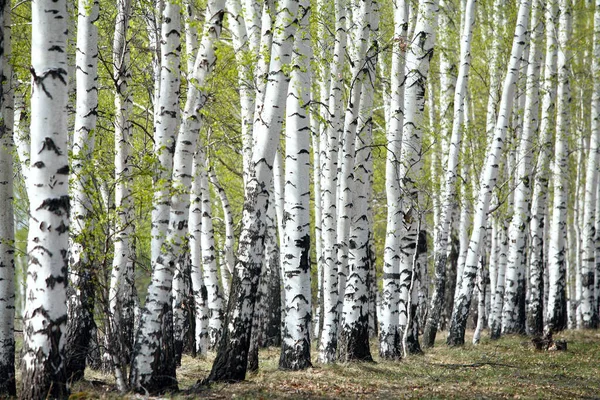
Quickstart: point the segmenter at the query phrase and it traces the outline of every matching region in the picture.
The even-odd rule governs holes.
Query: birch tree
[[[304,0],[299,3],[299,20],[291,67],[292,68],[286,104],[286,154],[285,171],[284,236],[282,254],[284,289],[286,290],[281,353],[279,368],[296,370],[311,367],[310,350],[310,326],[312,319],[310,267],[310,191],[309,186],[310,164],[309,154],[310,142],[310,129],[307,106],[310,98],[310,60],[312,56],[309,30],[310,6],[309,1]]]
[[[414,36],[408,49],[406,60],[406,90],[404,100],[404,121],[399,174],[401,178],[400,187],[403,197],[401,202],[400,253],[399,257],[400,269],[400,311],[399,326],[403,333],[406,328],[409,299],[408,294],[417,246],[418,234],[423,205],[420,196],[420,191],[417,183],[423,180],[422,130],[426,84],[428,77],[430,61],[433,55],[435,39],[435,30],[437,23],[438,1],[420,1]]]
[[[552,118],[555,112],[557,69],[557,45],[556,28],[558,24],[558,4],[556,0],[546,3],[545,14],[546,44],[544,66],[544,76],[542,82],[542,92],[540,126],[539,130],[541,138],[536,168],[537,172],[534,179],[532,202],[532,218],[530,224],[529,275],[529,295],[528,320],[529,334],[540,335],[543,329],[544,280],[545,250],[544,241],[545,223],[547,212],[547,207],[549,176],[549,168],[552,148],[553,124]]]
[[[534,0],[532,13],[530,46],[527,67],[525,108],[524,113],[522,135],[518,140],[519,144],[516,185],[514,196],[514,213],[509,227],[508,238],[510,243],[505,278],[504,303],[502,314],[502,332],[505,334],[525,332],[525,320],[521,320],[518,309],[525,304],[525,288],[519,283],[525,281],[526,245],[526,238],[531,217],[531,194],[533,143],[533,139],[537,129],[539,102],[539,85],[538,87],[542,54],[539,48],[542,31],[541,18],[543,4]]]
[[[425,328],[423,341],[426,347],[433,347],[444,296],[445,284],[446,279],[445,274],[446,269],[448,240],[453,206],[456,193],[456,184],[458,169],[458,163],[462,137],[461,131],[464,114],[464,104],[471,60],[471,47],[473,31],[475,20],[475,7],[477,3],[473,0],[469,0],[466,5],[466,11],[464,29],[461,35],[461,45],[460,64],[454,97],[454,112],[447,167],[445,169],[446,173],[443,198],[440,219],[440,225],[437,229],[437,234],[435,246],[435,281],[427,324]]]
[[[298,15],[298,1],[288,0],[279,4],[275,25],[269,70],[270,78],[266,85],[264,107],[255,109],[253,136],[254,141],[250,176],[246,184],[244,206],[242,218],[242,232],[239,239],[237,260],[232,279],[231,291],[223,333],[219,345],[217,355],[207,381],[239,381],[245,378],[256,294],[264,255],[265,216],[268,205],[268,189],[273,178],[273,164],[283,121],[283,108],[278,106],[283,103],[283,97],[287,92],[289,80],[283,68],[291,61],[292,39],[296,31],[296,19]]]
[[[514,98],[514,92],[519,70],[519,65],[527,37],[530,7],[530,1],[522,0],[519,4],[517,20],[507,75],[504,82],[499,111],[493,138],[487,155],[481,182],[473,224],[473,229],[462,275],[461,287],[455,302],[450,329],[448,335],[447,344],[453,346],[464,344],[464,334],[473,291],[483,235],[487,224],[487,218],[492,192],[496,184],[499,166],[499,159],[502,154],[507,129]]]
[[[580,308],[581,319],[583,328],[597,328],[599,311],[595,305],[595,261],[594,242],[596,233],[595,228],[596,187],[598,183],[600,143],[600,17],[600,2],[596,1],[594,12],[593,50],[592,69],[593,88],[591,110],[591,130],[590,147],[587,160],[584,212],[583,218],[584,224],[582,253],[581,278],[582,290]]]
[[[322,144],[321,159],[322,220],[323,252],[322,256],[323,268],[323,323],[320,337],[318,361],[324,363],[330,363],[335,361],[337,345],[339,317],[338,312],[339,294],[337,260],[335,249],[337,230],[336,222],[337,218],[337,177],[339,140],[343,130],[342,96],[343,82],[340,78],[343,72],[347,42],[346,19],[346,0],[335,0],[335,43],[333,53],[333,59],[330,71],[330,88],[328,101],[329,113],[326,135],[326,143]]]
[[[379,7],[377,2],[368,0],[362,3],[355,30],[359,30],[358,40],[354,40],[360,54],[364,54],[363,59],[354,61],[355,77],[352,92],[359,90],[360,98],[350,100],[357,109],[351,123],[364,130],[352,135],[345,134],[344,140],[354,140],[353,150],[355,167],[347,178],[352,180],[352,201],[344,207],[352,206],[348,246],[348,271],[344,293],[339,349],[340,359],[346,361],[360,360],[365,361],[372,360],[369,344],[369,276],[371,264],[370,255],[370,222],[368,204],[370,192],[369,164],[370,160],[370,149],[364,147],[364,143],[372,143],[370,124],[373,100],[373,87],[375,80],[375,69],[378,51],[376,34],[379,22]],[[360,75],[355,73],[360,70]]]
[[[130,377],[130,385],[136,390],[143,390],[154,393],[177,387],[175,357],[173,339],[173,313],[171,299],[174,262],[170,247],[171,241],[165,243],[165,235],[169,226],[170,194],[169,179],[171,175],[174,148],[179,121],[180,61],[180,6],[167,0],[163,11],[161,43],[161,81],[158,102],[159,114],[156,119],[154,150],[157,157],[157,171],[154,181],[154,192],[152,216],[151,260],[152,264],[152,276],[144,307],[141,311],[140,324],[136,334]]]
[[[565,240],[567,235],[566,226],[567,222],[568,152],[568,144],[567,140],[570,128],[569,107],[571,99],[569,61],[570,54],[567,47],[571,32],[571,5],[569,0],[560,0],[559,5],[560,13],[558,35],[558,54],[557,58],[558,80],[556,114],[556,129],[553,178],[554,196],[552,206],[553,211],[550,228],[550,238],[548,260],[549,288],[546,324],[544,330],[550,334],[567,328],[566,268],[566,245]]]
[[[130,118],[132,108],[130,56],[127,38],[131,11],[131,0],[122,0],[117,3],[117,12],[113,42],[113,77],[115,84],[115,138],[115,207],[116,211],[114,253],[110,282],[109,297],[109,308],[112,315],[107,324],[108,331],[106,337],[108,355],[112,365],[119,390],[124,392],[127,388],[127,369],[133,347],[134,323],[134,298],[135,294],[132,239],[133,227],[133,210],[131,181],[132,173],[132,126]]]
[[[386,131],[386,140],[387,144],[385,181],[386,181],[387,215],[386,233],[383,257],[383,286],[379,340],[380,344],[379,352],[381,357],[387,359],[395,359],[400,357],[401,338],[398,331],[399,317],[399,298],[400,294],[399,281],[400,276],[399,253],[400,246],[399,239],[401,218],[400,201],[401,200],[399,166],[402,144],[402,128],[404,121],[405,60],[408,23],[408,6],[405,1],[397,1],[394,6],[394,40],[392,50],[391,70],[390,116]]]
[[[24,326],[21,399],[42,399],[48,397],[65,397],[68,393],[65,370],[64,350],[67,315],[66,298],[69,219],[67,124],[67,62],[66,55],[67,33],[67,8],[65,0],[32,3],[32,64],[30,70],[32,76],[30,181],[28,186],[30,221],[28,241],[27,297],[23,321]]]
[[[79,380],[83,378],[91,333],[95,328],[94,314],[96,269],[92,264],[90,253],[86,248],[87,235],[92,226],[90,213],[91,203],[89,196],[89,171],[86,167],[91,162],[96,125],[98,101],[97,74],[98,40],[98,30],[95,23],[98,18],[99,2],[81,0],[78,7],[76,70],[76,105],[75,128],[72,151],[72,167],[74,176],[71,193],[72,202],[71,221],[71,231],[72,243],[70,251],[70,285],[74,291],[69,300],[69,317],[67,325],[67,342],[66,346],[67,356],[67,376],[72,380]]]
[[[15,311],[15,277],[14,254],[13,166],[13,157],[14,145],[13,140],[14,98],[12,69],[8,60],[11,53],[10,2],[4,2],[0,3],[0,128],[0,219],[0,291],[0,347],[0,396],[16,396],[14,323]]]

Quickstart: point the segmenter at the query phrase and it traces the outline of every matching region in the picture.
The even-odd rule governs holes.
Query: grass
[[[371,347],[376,363],[353,363],[330,365],[318,365],[305,371],[293,372],[278,370],[279,348],[261,350],[259,371],[248,375],[245,382],[234,384],[212,384],[193,396],[184,392],[165,396],[174,399],[208,398],[213,399],[310,399],[314,398],[331,399],[412,398],[491,399],[502,398],[525,399],[568,399],[573,398],[600,399],[600,331],[570,331],[554,337],[568,340],[567,352],[540,352],[532,350],[526,337],[510,336],[494,341],[484,338],[479,346],[468,344],[460,348],[449,348],[443,344],[444,334],[440,334],[435,348],[427,350],[423,356],[413,356],[398,362],[380,361],[377,356],[377,346],[374,341]],[[101,398],[106,399],[123,398],[111,386],[112,377],[91,371],[85,377],[89,380],[73,385],[71,399]],[[183,391],[208,374],[214,354],[203,360],[185,357],[178,372],[179,386]]]

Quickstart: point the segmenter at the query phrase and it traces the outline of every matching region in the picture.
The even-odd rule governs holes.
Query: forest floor
[[[444,343],[445,333],[438,334],[436,347],[426,350],[424,355],[410,357],[398,362],[379,361],[376,342],[371,343],[375,363],[350,363],[331,365],[315,364],[314,368],[299,372],[282,371],[278,370],[279,348],[263,349],[260,354],[260,367],[258,372],[248,374],[246,382],[234,384],[213,384],[194,394],[184,392],[210,371],[214,354],[210,354],[206,359],[184,358],[178,373],[180,392],[159,397],[169,399],[191,399],[198,398],[221,399],[336,399],[349,398],[353,399],[436,398],[493,399],[498,398],[537,399],[600,399],[600,331],[569,331],[555,336],[568,342],[568,350],[559,352],[533,350],[527,337],[511,336],[495,341],[483,336],[481,344],[472,346],[467,332],[467,344],[459,348],[448,348]],[[111,376],[92,371],[86,374],[87,380],[73,385],[71,399],[91,399],[148,398],[132,395],[124,397],[115,392]]]

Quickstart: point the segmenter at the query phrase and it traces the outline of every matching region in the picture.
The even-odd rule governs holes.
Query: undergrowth
[[[426,350],[424,355],[410,357],[397,362],[380,361],[377,352],[377,342],[373,342],[371,347],[375,362],[326,365],[315,364],[313,368],[298,372],[282,371],[278,370],[279,348],[261,349],[259,372],[248,374],[246,381],[235,384],[218,383],[203,387],[195,394],[185,393],[187,389],[206,376],[210,370],[214,354],[202,359],[184,356],[178,375],[181,392],[169,394],[160,398],[179,399],[208,398],[213,399],[310,399],[315,398],[332,399],[453,398],[487,398],[539,399],[600,398],[600,331],[570,331],[554,337],[564,339],[568,342],[567,352],[542,352],[532,349],[526,336],[508,336],[494,342],[485,337],[478,346],[467,344],[459,348],[448,348],[444,343],[445,334],[439,334],[435,348]],[[138,395],[121,395],[114,390],[111,376],[88,370],[85,381],[73,385],[71,399],[99,399],[142,398]]]

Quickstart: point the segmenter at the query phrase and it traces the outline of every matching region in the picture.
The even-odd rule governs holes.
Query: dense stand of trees
[[[102,368],[115,375],[117,390],[156,394],[178,389],[177,368],[186,352],[199,358],[216,351],[212,371],[197,383],[244,380],[248,370],[258,369],[258,347],[281,346],[280,369],[297,370],[324,363],[373,360],[372,341],[377,340],[380,358],[397,360],[435,345],[439,331],[447,330],[446,344],[463,345],[466,329],[475,328],[474,344],[488,328],[492,339],[508,334],[551,335],[567,328],[598,329],[600,308],[600,1],[578,0],[463,0],[378,1],[374,0],[186,0],[50,1],[2,2],[0,10],[0,395],[34,399],[67,397],[70,383],[84,378],[86,368]],[[15,379],[15,331],[23,331],[20,390]]]

